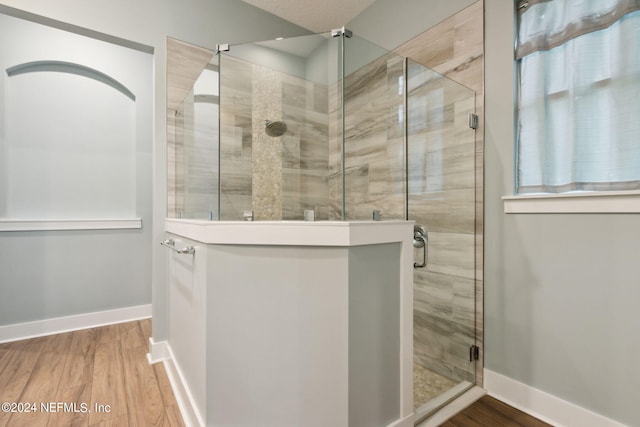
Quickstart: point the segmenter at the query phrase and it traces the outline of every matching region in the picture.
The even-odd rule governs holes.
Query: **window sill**
[[[130,219],[0,219],[0,232],[13,231],[56,231],[79,230],[108,230],[131,229],[142,229],[142,219],[138,218]]]
[[[556,194],[545,194],[506,196],[502,197],[504,205],[504,213],[510,214],[531,213],[640,213],[640,191],[622,191],[618,192],[591,192]]]

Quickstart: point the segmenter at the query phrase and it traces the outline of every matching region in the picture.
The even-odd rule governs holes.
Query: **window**
[[[580,191],[603,191],[640,190],[640,2],[627,0],[529,0],[517,2],[518,34],[516,57],[519,76],[516,190],[518,194],[537,193],[562,193]]]

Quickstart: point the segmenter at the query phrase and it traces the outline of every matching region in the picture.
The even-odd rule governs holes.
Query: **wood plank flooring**
[[[0,402],[10,402],[22,405],[28,402],[31,412],[14,412],[0,411],[0,427],[9,426],[166,426],[171,427],[184,425],[164,367],[161,363],[149,365],[146,356],[151,329],[151,319],[137,321],[7,343],[0,345]]]
[[[441,425],[441,427],[549,427],[550,425],[502,402],[490,396],[483,396],[483,397]]]
[[[161,363],[149,365],[146,358],[148,338],[151,334],[151,320],[138,321],[0,344],[0,402],[36,404],[31,412],[14,412],[0,411],[0,427],[41,426],[101,426],[156,426],[171,427],[184,425],[164,367]],[[441,425],[445,427],[546,427],[551,426],[489,396],[485,396]]]

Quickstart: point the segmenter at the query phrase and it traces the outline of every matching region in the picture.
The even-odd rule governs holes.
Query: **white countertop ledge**
[[[411,239],[413,235],[413,221],[396,220],[384,221],[229,221],[214,221],[175,219],[165,219],[165,231],[169,233],[206,244],[269,245],[306,246],[353,246],[397,242],[402,242]]]

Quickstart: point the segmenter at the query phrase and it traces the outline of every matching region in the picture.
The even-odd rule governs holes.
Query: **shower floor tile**
[[[414,364],[414,408],[418,408],[434,398],[455,386],[457,383],[418,364]]]

